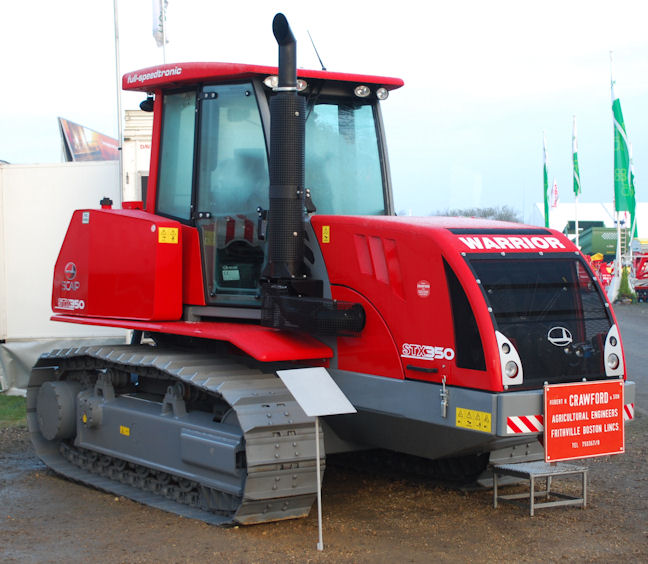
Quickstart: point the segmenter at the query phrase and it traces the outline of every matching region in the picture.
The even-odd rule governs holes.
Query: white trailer
[[[80,208],[98,208],[100,200],[105,196],[112,198],[116,207],[123,201],[119,192],[119,166],[117,161],[24,165],[0,165],[0,392],[9,388],[26,386],[30,369],[42,351],[65,345],[67,340],[77,343],[80,337],[92,341],[125,341],[125,330],[51,322],[50,318],[53,269],[73,211]]]

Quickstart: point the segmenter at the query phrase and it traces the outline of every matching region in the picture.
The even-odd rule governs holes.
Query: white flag
[[[153,12],[152,29],[155,40],[158,47],[162,47],[164,43],[168,43],[168,36],[166,32],[166,14],[168,6],[168,0],[164,0],[164,4],[161,0],[152,0]]]

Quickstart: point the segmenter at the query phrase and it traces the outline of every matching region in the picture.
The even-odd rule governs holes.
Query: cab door
[[[196,221],[201,237],[207,303],[251,304],[256,301],[259,291],[259,282],[265,256],[265,244],[259,233],[258,208],[267,209],[269,179],[267,146],[260,112],[253,84],[248,83],[205,86],[199,94],[198,144],[196,174]]]

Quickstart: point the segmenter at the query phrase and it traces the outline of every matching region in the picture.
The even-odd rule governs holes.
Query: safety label
[[[458,427],[485,432],[491,432],[491,413],[486,412],[456,407],[456,426]]]
[[[160,227],[158,231],[158,242],[161,243],[174,244],[178,244],[178,228],[172,227]]]

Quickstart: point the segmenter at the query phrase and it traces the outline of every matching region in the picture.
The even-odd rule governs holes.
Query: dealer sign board
[[[552,462],[624,453],[623,398],[623,380],[610,381],[549,385],[544,386],[544,411],[545,428],[544,433],[545,461]]]

